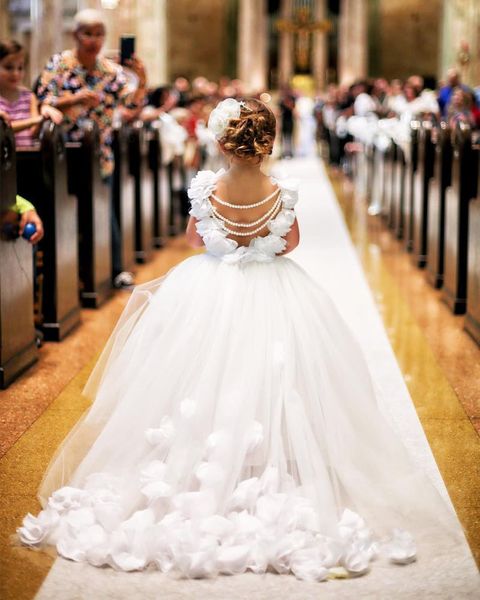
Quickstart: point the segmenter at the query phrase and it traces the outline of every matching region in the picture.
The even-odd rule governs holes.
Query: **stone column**
[[[328,32],[321,32],[313,32],[313,45],[312,68],[312,73],[315,83],[315,89],[318,90],[325,88],[328,57],[327,53],[328,49],[327,40]],[[326,0],[315,0],[314,21],[318,22],[327,19],[327,11]]]
[[[239,32],[238,39],[237,72],[238,76],[245,84],[248,92],[252,93],[267,88],[267,54],[268,42],[267,19],[266,15],[267,9],[266,0],[240,0],[239,7]]]
[[[282,86],[290,83],[291,78],[293,74],[293,64],[294,42],[293,32],[279,32],[279,84]],[[287,20],[291,20],[292,16],[293,0],[282,0],[280,13],[281,15],[281,19]]]
[[[8,3],[4,1],[0,1],[0,39],[5,40],[9,40],[12,36],[10,20],[10,16],[7,4]]]
[[[56,0],[44,0],[36,4],[37,10],[32,12],[30,54],[29,58],[30,72],[30,81],[34,81],[41,71],[52,54],[63,50],[62,46],[63,18],[63,3]]]
[[[148,81],[148,85],[155,87],[167,83],[167,37],[166,6],[167,0],[142,0],[138,2],[137,23],[137,50],[140,57],[144,60],[147,72]]]
[[[346,84],[352,83],[355,79],[366,77],[367,73],[367,54],[368,50],[367,29],[367,6],[365,0],[341,0],[340,13],[338,59],[339,83]]]

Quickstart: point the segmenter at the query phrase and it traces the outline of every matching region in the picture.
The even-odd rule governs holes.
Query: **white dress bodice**
[[[210,199],[216,188],[218,180],[225,172],[224,168],[216,172],[207,170],[199,172],[192,181],[188,193],[191,203],[190,215],[197,219],[196,228],[205,243],[206,252],[229,264],[236,264],[250,262],[270,262],[285,249],[286,245],[285,237],[290,230],[295,220],[294,207],[298,199],[298,181],[291,179],[282,180],[274,179],[275,184],[280,188],[281,207],[275,218],[268,222],[269,234],[262,236],[256,236],[245,246],[239,245],[237,241],[230,238],[224,223],[215,217]]]

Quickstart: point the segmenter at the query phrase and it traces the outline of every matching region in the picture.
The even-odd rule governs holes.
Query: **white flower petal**
[[[246,570],[249,559],[250,549],[250,544],[245,544],[243,545],[238,545],[227,547],[220,547],[217,556],[217,564],[219,572],[223,574],[228,574],[232,575],[242,573]]]
[[[257,421],[254,421],[246,435],[246,443],[247,447],[246,452],[249,453],[254,452],[262,443],[264,438],[263,431],[263,427],[261,423]]]
[[[218,486],[224,481],[225,477],[225,473],[223,468],[218,463],[210,462],[201,462],[195,471],[196,478],[202,483],[202,487],[213,488]]]
[[[153,428],[147,429],[145,433],[145,437],[149,443],[155,446],[160,445],[165,445],[167,448],[173,440],[173,438],[176,432],[174,424],[170,417],[164,416],[161,421],[159,427],[155,429]]]
[[[397,529],[395,528],[393,537],[390,543],[387,547],[387,554],[391,562],[398,564],[407,564],[416,560],[416,545],[412,536],[408,531]]]

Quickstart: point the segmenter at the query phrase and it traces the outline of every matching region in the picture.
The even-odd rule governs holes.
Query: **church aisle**
[[[298,581],[291,577],[246,575],[209,581],[176,581],[156,573],[120,573],[57,560],[37,597],[42,598],[219,598],[272,598],[276,597],[307,598],[321,597],[350,598],[388,597],[392,598],[441,597],[470,598],[476,583],[476,570],[466,551],[463,563],[460,557],[453,557],[450,565],[423,564],[421,560],[409,568],[407,581],[405,569],[384,572],[378,568],[366,577],[342,583],[312,584]],[[324,171],[313,161],[291,161],[285,168],[303,181],[298,211],[304,241],[293,257],[305,267],[331,295],[364,347],[375,381],[381,392],[381,399],[392,413],[394,427],[399,430],[415,455],[442,488],[441,482],[386,336]],[[417,351],[417,363],[426,364],[423,380],[441,396],[441,416],[434,394],[424,397],[421,385],[411,387],[411,393],[459,515],[473,538],[478,514],[479,482],[472,477],[480,456],[480,441],[443,372],[431,357],[431,351],[393,280],[389,279],[379,256],[375,267],[381,276],[370,280],[376,297],[383,293],[383,317],[397,322],[396,352],[408,345]],[[1,531],[11,533],[13,526],[26,511],[35,509],[35,491],[50,454],[84,409],[79,393],[91,367],[91,360],[65,388],[65,383],[56,385],[63,391],[37,421],[12,447],[0,462],[3,489],[8,488],[9,494],[3,498]],[[32,598],[53,561],[49,556],[19,548],[7,548],[8,539],[2,539],[2,554],[8,554],[10,578],[6,598]],[[161,254],[163,267],[159,267],[158,259],[150,266],[141,270],[141,280],[157,276],[191,252],[178,240]],[[113,323],[127,296],[117,294],[114,300],[95,314],[96,323],[91,330],[96,332],[104,322],[103,340],[108,333],[107,323]],[[76,351],[75,343],[68,349],[63,341],[57,356],[65,364]],[[79,337],[86,324],[74,334]],[[348,293],[351,285],[356,294]]]

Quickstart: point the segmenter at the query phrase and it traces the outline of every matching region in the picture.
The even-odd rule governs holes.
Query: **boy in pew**
[[[17,41],[0,41],[0,117],[10,124],[14,132],[17,146],[32,146],[41,124],[44,120],[49,119],[58,124],[63,121],[63,114],[58,109],[45,104],[38,107],[38,102],[33,92],[22,85],[25,69],[25,53],[23,48]]]
[[[19,227],[19,235],[21,236],[27,223],[33,223],[36,229],[35,233],[27,240],[33,245],[39,242],[43,238],[44,234],[43,223],[38,214],[33,204],[18,194],[16,197],[16,203],[13,209],[20,216]]]
[[[28,242],[33,245],[37,244],[44,236],[44,232],[43,223],[33,204],[21,196],[17,194],[15,203],[0,215],[0,228],[3,235],[10,239],[22,236],[26,225],[29,223],[34,225],[36,230],[28,239]]]

